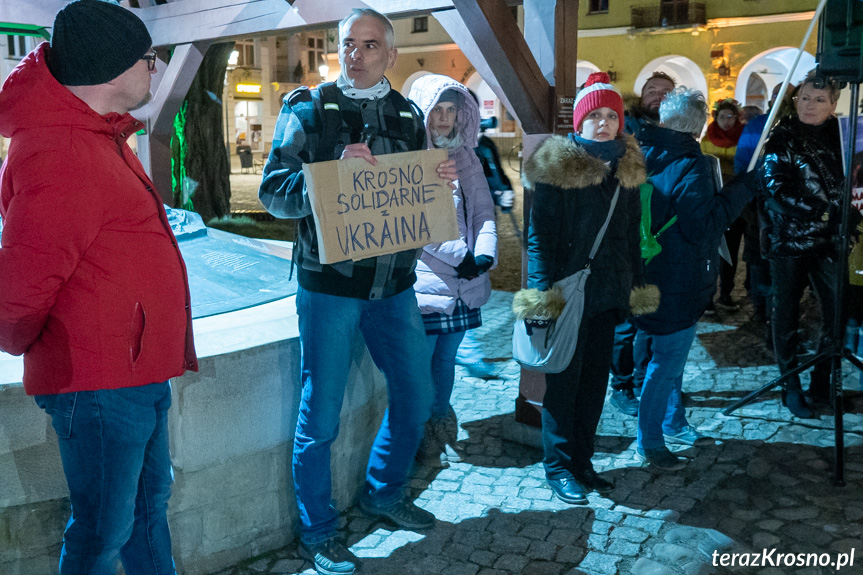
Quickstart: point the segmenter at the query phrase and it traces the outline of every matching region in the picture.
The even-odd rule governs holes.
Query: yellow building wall
[[[613,69],[617,74],[616,85],[622,92],[633,92],[637,76],[648,63],[659,57],[677,55],[686,57],[696,63],[707,80],[710,102],[733,96],[739,72],[751,59],[768,50],[781,47],[799,47],[808,26],[809,22],[786,22],[779,23],[738,26],[704,31],[695,36],[689,31],[679,32],[623,34],[611,36],[580,38],[578,42],[578,59],[589,61],[604,70]],[[720,61],[711,57],[711,52],[720,49],[724,51],[724,58],[731,74],[721,78],[716,68]],[[814,32],[805,49],[811,54],[815,54],[817,41]]]
[[[394,68],[388,71],[386,75],[395,89],[400,90],[402,86],[409,76],[417,72],[422,71],[448,76],[462,83],[466,82],[474,70],[470,62],[458,48],[444,50],[433,50],[421,52],[404,52],[400,51]],[[422,59],[422,65],[417,61]]]
[[[761,0],[757,1],[747,0],[692,0],[696,3],[704,4],[707,18],[720,18],[745,17],[810,11],[816,9],[819,0]],[[631,26],[631,8],[658,7],[661,0],[637,0],[631,1],[609,0],[609,10],[605,13],[589,13],[590,0],[582,0],[579,5],[579,28],[583,30],[588,29],[627,27]]]

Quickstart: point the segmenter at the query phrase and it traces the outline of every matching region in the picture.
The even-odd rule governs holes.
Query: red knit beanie
[[[606,72],[596,72],[590,74],[584,86],[578,94],[575,100],[573,115],[573,125],[574,131],[578,132],[585,117],[592,111],[598,108],[607,107],[617,112],[619,120],[619,127],[618,132],[622,134],[624,127],[624,110],[622,97],[610,83],[610,78]]]

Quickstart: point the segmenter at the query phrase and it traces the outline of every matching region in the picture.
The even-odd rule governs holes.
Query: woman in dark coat
[[[573,124],[577,132],[566,138],[553,136],[544,142],[525,164],[523,174],[524,186],[533,197],[528,238],[528,289],[516,293],[513,310],[521,320],[555,319],[563,307],[559,290],[553,289],[554,284],[584,267],[596,237],[607,216],[615,190],[620,186],[620,195],[607,231],[591,265],[592,272],[585,285],[585,307],[576,350],[566,370],[547,375],[542,418],[544,465],[548,483],[557,497],[570,504],[586,504],[589,491],[608,493],[614,485],[596,474],[590,461],[594,453],[594,438],[603,405],[610,365],[614,327],[629,314],[632,286],[642,284],[638,227],[640,210],[638,186],[645,181],[644,160],[635,138],[623,134],[623,101],[604,73],[592,73],[575,102]],[[656,301],[638,303],[633,312],[655,309]],[[639,292],[652,292],[656,300],[658,293],[643,288]]]
[[[826,349],[830,342],[836,307],[836,288],[842,268],[836,248],[841,218],[841,201],[844,181],[838,124],[834,114],[840,90],[835,82],[826,82],[810,73],[801,85],[795,98],[796,113],[780,122],[773,130],[765,146],[764,160],[758,171],[765,194],[764,212],[765,220],[762,249],[769,260],[774,289],[772,320],[774,350],[781,375],[786,375],[797,367],[799,303],[806,285],[811,284],[821,308],[821,338],[817,353]],[[796,417],[813,418],[815,414],[803,395],[799,376],[795,374],[784,383],[783,402]],[[828,402],[830,361],[821,361],[812,370],[809,392],[815,402]],[[860,215],[854,210],[851,224],[856,225]]]

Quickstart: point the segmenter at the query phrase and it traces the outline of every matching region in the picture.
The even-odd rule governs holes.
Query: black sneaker
[[[433,514],[417,506],[403,497],[388,505],[379,505],[375,503],[367,496],[362,496],[359,502],[359,508],[367,515],[378,518],[387,519],[398,527],[410,530],[417,530],[431,528],[434,524],[435,518]]]
[[[614,488],[614,484],[598,475],[594,469],[590,468],[574,474],[575,480],[587,490],[590,491],[595,491],[603,496],[609,494]]]
[[[637,448],[636,452],[638,459],[645,462],[654,468],[665,471],[677,471],[683,469],[686,465],[686,460],[675,455],[669,451],[666,447],[656,449],[642,450],[641,448]]]
[[[612,389],[610,397],[610,402],[617,410],[626,415],[633,416],[637,416],[639,407],[639,402],[632,389],[620,390]]]
[[[299,556],[314,564],[317,573],[321,575],[353,575],[360,564],[359,560],[337,539],[333,538],[322,542],[310,545],[300,542],[299,549]]]

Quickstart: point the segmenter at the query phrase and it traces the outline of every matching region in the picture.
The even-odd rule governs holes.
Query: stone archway
[[[473,72],[465,83],[466,87],[475,93],[479,101],[479,106],[481,118],[497,117],[498,121],[497,127],[492,129],[487,130],[486,134],[505,133],[512,133],[516,131],[516,123],[514,119],[491,88],[478,72]]]
[[[401,89],[399,92],[407,97],[409,93],[413,83],[419,78],[432,73],[428,71],[422,70],[412,74],[407,78],[403,84]]]
[[[798,48],[788,47],[780,47],[765,51],[753,57],[742,67],[738,75],[734,98],[741,102],[747,103],[747,89],[751,76],[757,76],[765,84],[766,94],[770,94],[774,87],[782,82],[793,64],[798,52]],[[816,64],[814,56],[804,51],[791,79],[792,83],[798,84]]]
[[[699,90],[707,97],[708,93],[707,81],[701,69],[695,62],[684,56],[676,55],[669,55],[654,59],[644,66],[636,78],[632,89],[635,94],[640,94],[644,84],[651,75],[656,71],[664,72],[673,78],[678,86],[682,85]]]

